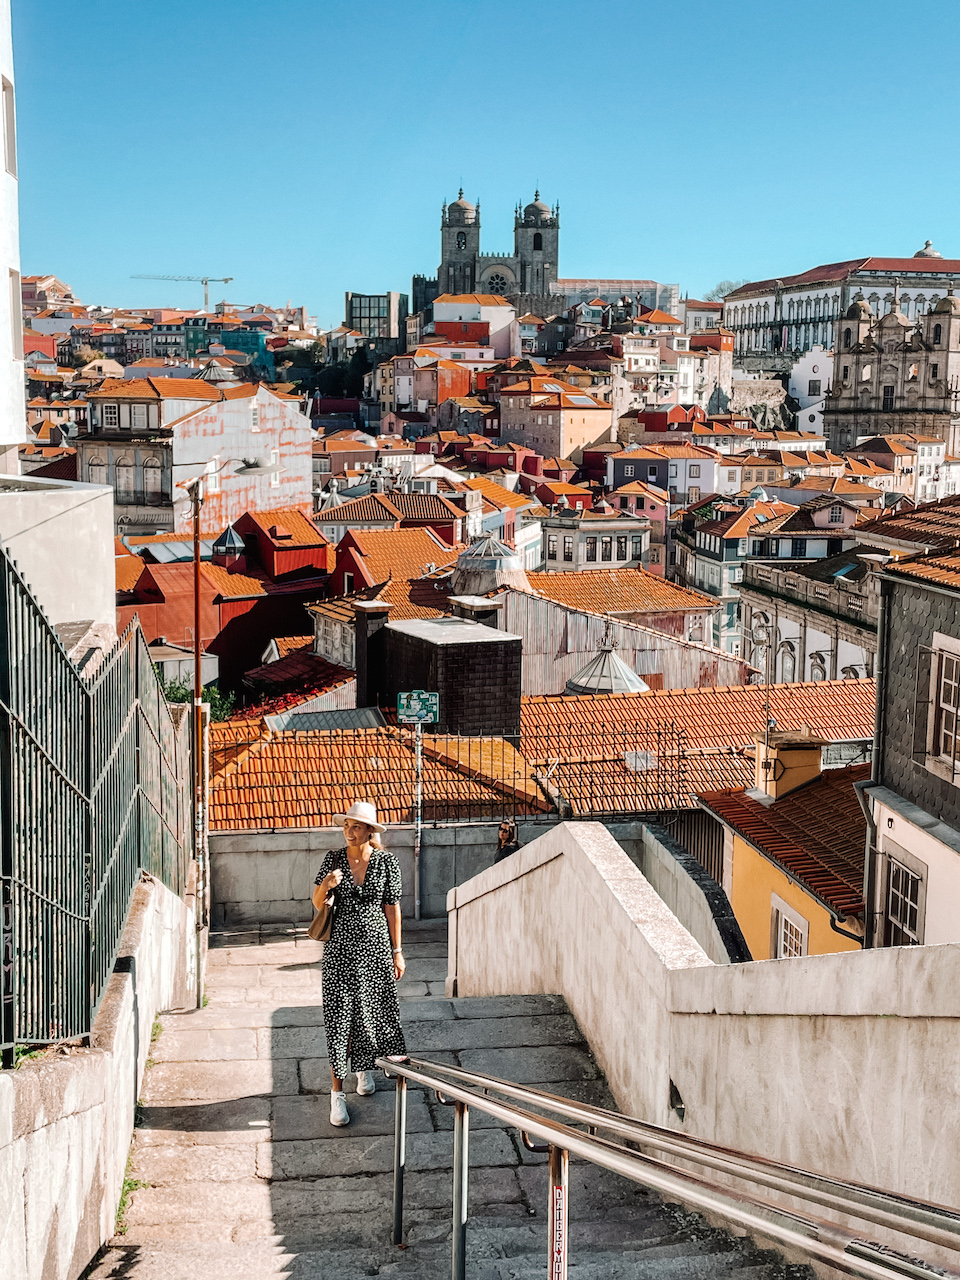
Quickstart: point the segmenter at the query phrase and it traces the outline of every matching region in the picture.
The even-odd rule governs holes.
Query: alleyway
[[[143,1105],[130,1177],[145,1185],[131,1192],[125,1230],[89,1274],[90,1280],[255,1280],[282,1275],[301,1280],[357,1280],[365,1276],[408,1276],[423,1280],[449,1276],[452,1132],[452,1112],[421,1091],[412,1092],[408,1103],[407,1250],[389,1244],[393,1138],[392,1084],[367,1099],[347,1094],[354,1122],[342,1131],[329,1126],[329,1079],[321,1026],[319,948],[301,932],[278,928],[215,937],[208,964],[209,1005],[203,1010],[164,1016],[142,1091]],[[611,1105],[608,1091],[574,1021],[557,996],[445,1000],[445,923],[406,924],[407,975],[402,985],[404,1019],[410,1052],[524,1082],[602,1105]],[[571,1168],[573,1267],[575,1280],[707,1277],[770,1280],[785,1274],[781,1264],[622,1180],[583,1165]],[[469,1250],[471,1280],[518,1280],[545,1275],[545,1157],[524,1151],[517,1136],[475,1113],[472,1117]]]

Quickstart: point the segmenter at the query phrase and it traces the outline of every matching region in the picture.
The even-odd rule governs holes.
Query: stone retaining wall
[[[53,1056],[23,1062],[16,1070],[0,1072],[0,1272],[5,1280],[77,1280],[105,1241],[113,1234],[143,1073],[149,1053],[152,1024],[159,1010],[196,1003],[193,893],[184,901],[149,876],[136,889],[117,962],[95,1022],[89,1048],[67,1048]]]

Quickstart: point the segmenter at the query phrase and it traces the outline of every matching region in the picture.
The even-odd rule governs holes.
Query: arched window
[[[144,494],[147,501],[159,501],[162,495],[162,471],[160,462],[155,459],[146,459],[143,465],[143,482]]]
[[[95,458],[90,461],[88,469],[89,483],[94,484],[107,485],[107,466],[105,461],[100,458]]]
[[[466,247],[466,236],[464,232],[458,232],[456,239],[456,246],[458,250],[464,250]]]
[[[942,325],[938,323],[934,326],[933,333],[933,345],[940,345],[942,338]]]
[[[135,469],[131,459],[124,457],[117,461],[115,470],[116,478],[115,489],[118,501],[131,501],[135,488],[134,478],[135,474]]]
[[[795,650],[792,644],[787,644],[783,646],[781,654],[781,681],[785,683],[793,683],[796,679],[796,672],[797,666]]]
[[[540,232],[536,232],[533,237],[533,251],[542,251],[543,245],[542,235]]]

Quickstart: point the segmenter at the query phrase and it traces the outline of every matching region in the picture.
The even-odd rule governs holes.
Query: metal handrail
[[[570,1154],[720,1217],[738,1227],[863,1280],[960,1275],[939,1265],[901,1256],[847,1228],[802,1211],[795,1213],[745,1190],[718,1185],[697,1174],[596,1135],[598,1128],[703,1166],[840,1212],[955,1251],[960,1247],[960,1214],[859,1184],[830,1179],[756,1156],[722,1147],[587,1104],[575,1103],[535,1089],[418,1058],[400,1063],[381,1058],[377,1065],[396,1080],[396,1106],[393,1243],[402,1245],[407,1083],[424,1085],[455,1106],[452,1278],[465,1280],[470,1106],[518,1129],[529,1147],[531,1135],[546,1141],[550,1167],[548,1276],[553,1280],[566,1280],[568,1245],[568,1162]],[[589,1133],[489,1096],[490,1090],[589,1126]]]

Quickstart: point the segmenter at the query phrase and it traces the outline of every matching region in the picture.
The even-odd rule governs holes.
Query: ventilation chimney
[[[355,662],[357,687],[356,704],[357,708],[378,706],[382,670],[383,629],[388,621],[392,603],[381,600],[360,601],[356,599],[353,603],[355,618]]]
[[[463,595],[450,597],[449,602],[452,607],[454,616],[496,629],[500,627],[499,615],[504,606],[503,598],[488,598],[483,596]]]
[[[827,740],[814,736],[807,725],[798,730],[771,732],[766,739],[762,734],[755,737],[756,751],[753,796],[759,799],[776,800],[817,777],[822,771],[822,749]]]

